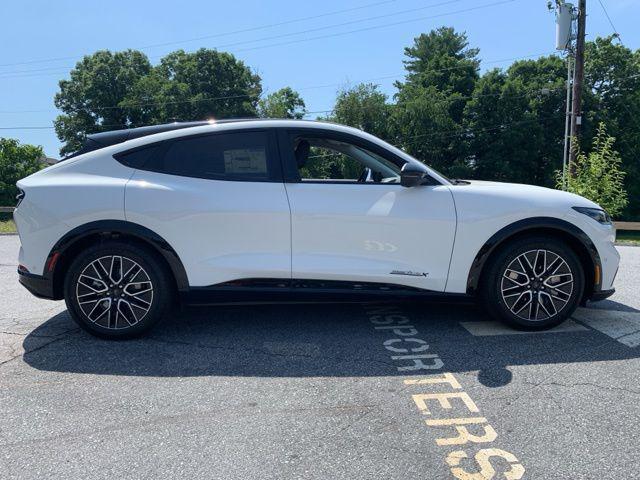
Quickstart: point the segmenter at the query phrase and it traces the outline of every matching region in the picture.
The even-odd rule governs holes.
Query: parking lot
[[[421,303],[362,304],[248,305],[186,310],[165,321],[146,338],[123,342],[100,341],[79,330],[70,319],[62,302],[50,302],[34,298],[16,282],[18,236],[0,236],[0,478],[197,478],[430,479],[451,478],[614,479],[639,477],[640,415],[640,247],[619,247],[622,257],[615,297],[577,311],[573,319],[550,333],[521,333],[495,324],[474,306]]]

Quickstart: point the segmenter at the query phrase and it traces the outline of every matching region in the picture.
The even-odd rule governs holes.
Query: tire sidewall
[[[74,259],[67,272],[64,287],[64,296],[67,307],[74,321],[82,328],[99,337],[109,339],[127,339],[140,336],[161,320],[167,310],[170,291],[166,273],[155,255],[146,249],[123,243],[110,242],[94,246],[84,251]],[[76,299],[76,285],[81,272],[92,262],[98,258],[113,255],[127,257],[139,264],[148,274],[153,286],[154,292],[152,304],[150,309],[143,319],[131,327],[116,330],[103,327],[90,321],[82,311]]]
[[[494,316],[516,328],[531,330],[538,330],[551,328],[564,322],[577,308],[583,296],[584,288],[584,272],[578,256],[563,242],[552,238],[534,237],[513,242],[505,246],[493,261],[485,279],[485,287],[483,291],[484,303]],[[565,260],[573,276],[574,284],[572,295],[569,301],[555,317],[535,321],[523,319],[513,314],[503,300],[501,290],[502,276],[507,267],[516,257],[529,250],[543,249],[559,255]]]

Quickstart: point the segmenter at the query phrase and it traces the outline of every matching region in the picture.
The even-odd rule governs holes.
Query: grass
[[[631,245],[640,246],[640,231],[618,231],[616,238],[616,243],[623,245]]]
[[[14,223],[13,220],[0,220],[0,233],[16,233],[16,228]]]
[[[16,233],[16,227],[12,219],[12,214],[8,213],[0,212],[0,233]]]

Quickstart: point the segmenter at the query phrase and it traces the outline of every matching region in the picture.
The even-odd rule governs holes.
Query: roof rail
[[[66,160],[82,154],[124,142],[129,140],[163,132],[192,127],[206,125],[210,123],[209,121],[193,121],[191,122],[177,122],[166,124],[148,126],[108,131],[87,135],[82,147],[77,151],[61,160]]]

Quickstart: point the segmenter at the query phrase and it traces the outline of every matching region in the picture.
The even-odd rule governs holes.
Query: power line
[[[193,99],[181,101],[168,101],[139,104],[135,104],[123,106],[97,107],[91,110],[117,109],[128,110],[135,107],[154,106],[159,106],[171,104],[192,103],[221,100],[252,97],[252,95],[234,95],[236,96],[217,97],[213,97],[201,99]],[[455,101],[480,98],[485,97],[497,97],[504,96],[510,98],[521,98],[528,97],[530,93],[548,94],[558,90],[564,89],[564,87],[542,88],[527,90],[528,94],[516,95],[510,95],[503,92],[484,94],[474,94],[466,96],[458,96],[450,98],[451,101]],[[29,113],[49,111],[50,110],[26,110],[22,111],[0,111],[0,113]],[[307,112],[305,115],[313,113],[321,113],[332,112],[335,110],[324,110],[316,112]],[[5,127],[8,128],[18,128],[16,127]],[[78,109],[82,111],[87,109]],[[37,127],[41,129],[46,127]],[[308,88],[315,88],[313,87],[305,87]]]
[[[482,133],[497,130],[516,125],[532,123],[559,118],[564,116],[564,113],[545,117],[539,117],[497,124],[487,127],[472,129],[465,129],[463,128],[457,132],[449,134],[452,130],[445,130],[407,137],[406,139],[399,139],[402,146],[411,145],[418,142],[415,139],[435,136],[441,138],[451,138],[463,135],[468,135],[472,133]],[[405,143],[405,140],[415,140],[412,142]]]
[[[282,38],[320,31],[385,18],[411,13],[459,2],[466,0],[448,0],[437,3],[424,6],[371,17],[361,18],[355,20],[287,33],[229,43],[216,45],[210,48],[217,49],[222,49],[235,46]],[[145,50],[153,47],[170,45],[223,36],[231,34],[218,34],[205,36],[192,39],[140,47],[138,50]],[[62,67],[46,67],[48,68],[13,71],[0,72],[0,74],[29,73],[43,71],[59,70]],[[256,27],[237,31],[231,33],[241,33],[243,32],[263,29],[266,27]],[[291,23],[299,20],[297,20],[268,25],[268,27],[278,26]],[[370,4],[368,6],[390,3],[396,0],[387,0],[387,1]],[[348,9],[340,11],[341,12],[363,9],[365,7],[358,7],[354,9]],[[305,17],[305,19],[312,19],[317,17]]]
[[[401,148],[405,148],[416,143],[418,138],[422,140],[429,137],[450,138],[466,135],[481,133],[502,129],[516,125],[538,122],[561,117],[562,115],[559,114],[555,116],[541,117],[510,122],[505,122],[491,126],[474,129],[463,129],[459,131],[453,132],[453,130],[445,130],[433,132],[426,134],[411,136],[405,138],[385,139],[390,144],[398,143]],[[55,127],[51,126],[33,126],[31,127],[0,127],[0,130],[23,129],[35,130],[40,129],[51,129]],[[100,127],[110,128],[122,127],[122,125],[104,125]],[[328,113],[332,110],[325,111],[309,112],[310,113]],[[408,142],[407,140],[414,140]]]
[[[604,4],[602,0],[598,0],[599,3],[608,21],[614,32],[617,39],[622,43],[621,41],[621,37],[612,21],[611,17],[610,17]]]
[[[419,17],[401,21],[371,26],[347,31],[288,41],[263,45],[259,45],[235,50],[236,52],[249,51],[265,48],[288,45],[341,36],[367,31],[401,25],[431,19],[460,14],[492,7],[517,1],[518,0],[503,0],[495,2],[435,15]],[[263,37],[259,39],[249,40],[214,46],[209,48],[218,49],[225,48],[244,44],[276,39],[285,37],[304,34],[327,29],[399,15],[459,2],[465,0],[449,0],[435,4],[433,4],[423,7],[382,15],[310,29],[267,37]],[[18,72],[5,71],[0,73],[0,78],[23,78],[28,76],[32,76],[29,71],[22,70]],[[56,74],[53,71],[45,75]],[[19,75],[12,75],[17,72]]]
[[[170,42],[154,44],[140,47],[140,50],[175,44],[186,43],[211,38],[227,36],[254,31],[282,26],[284,25],[331,16],[363,9],[396,2],[396,0],[384,0],[346,9],[339,10],[311,16],[301,17],[275,23],[252,27],[226,32]],[[45,63],[64,60],[75,59],[83,54],[79,54],[74,56],[58,57],[2,64],[0,64],[0,67]]]
[[[338,27],[361,23],[369,21],[392,17],[429,9],[460,2],[466,0],[448,0],[437,3],[415,8],[364,18],[362,18],[345,22],[308,29],[295,32],[291,32],[282,34],[249,40],[245,40],[224,44],[214,46],[213,48],[219,49],[251,43],[260,42],[266,40],[271,40],[320,31]]]
[[[267,45],[245,48],[236,50],[237,52],[250,51],[265,48],[294,44],[328,38],[336,37],[378,29],[396,26],[426,20],[470,12],[501,5],[518,1],[516,0],[503,0],[501,1],[485,4],[478,6],[435,15],[415,18],[407,20],[384,24],[331,34],[324,35],[303,39],[277,43]]]
[[[124,106],[117,105],[91,108],[77,109],[77,111],[95,111],[113,109],[127,109],[139,106],[148,106],[185,103],[195,103],[209,101],[215,101],[229,99],[246,97],[248,98],[254,95],[238,95],[213,97],[180,101],[166,101],[135,104]],[[506,58],[482,62],[484,65],[502,63],[508,61],[520,60],[552,54],[555,52],[542,52],[516,57]],[[300,91],[313,89],[337,87],[344,86],[349,81],[329,84],[307,86],[294,89]],[[364,83],[382,80],[398,78],[406,75],[406,72],[396,74],[358,80],[357,83]],[[1,110],[0,114],[30,113],[49,112],[56,109],[28,109],[26,110]],[[439,73],[468,67],[466,64],[457,66],[431,70],[430,73]]]
[[[549,88],[537,88],[528,90],[524,90],[528,93],[513,95],[502,91],[497,93],[475,94],[464,96],[452,96],[447,99],[448,101],[453,102],[464,100],[471,100],[488,97],[501,97],[511,99],[531,97],[529,98],[534,99],[530,94],[535,93],[542,95],[549,95],[551,92],[564,90],[564,86],[559,87]],[[417,103],[422,100],[413,100],[411,101],[402,103],[403,106]],[[335,112],[335,107],[334,109],[325,111],[333,113]]]

